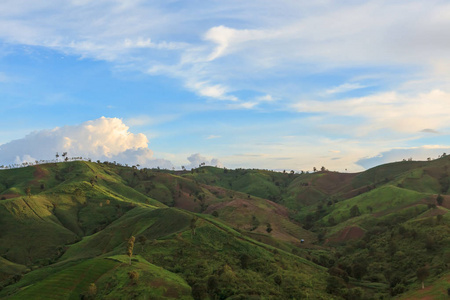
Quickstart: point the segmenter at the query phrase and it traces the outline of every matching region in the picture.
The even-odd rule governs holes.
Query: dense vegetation
[[[450,195],[449,157],[445,156],[440,159],[426,162],[407,161],[380,166],[362,173],[342,174],[323,170],[308,174],[241,169],[233,170],[202,166],[190,171],[172,171],[122,166],[106,162],[77,162],[52,163],[0,171],[0,297],[15,299],[315,299],[388,299],[394,296],[409,299],[425,297],[445,297],[450,287]]]

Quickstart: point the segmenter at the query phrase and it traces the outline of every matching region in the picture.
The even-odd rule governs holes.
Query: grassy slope
[[[159,273],[167,281],[171,278],[168,272],[177,273],[187,281],[199,293],[215,295],[223,294],[260,295],[275,299],[289,295],[304,293],[327,299],[324,289],[325,272],[319,267],[308,261],[255,241],[214,220],[200,218],[197,222],[196,234],[192,235],[188,228],[192,215],[175,209],[153,209],[146,207],[136,207],[103,230],[73,245],[60,259],[60,264],[82,259],[125,253],[126,239],[133,233],[139,242],[141,237],[145,237],[144,243],[136,242],[134,252],[155,265],[162,267]],[[154,289],[135,290],[126,278],[127,274],[121,271],[99,281],[99,289],[105,287],[112,294],[100,292],[101,297],[119,297],[137,292],[144,294],[163,293],[163,289],[157,290],[162,283],[154,280],[158,276],[152,271],[155,267],[150,268],[150,273],[146,262],[138,260],[140,263],[124,270],[136,270],[141,275],[140,282],[145,286],[153,281]],[[33,277],[36,283],[30,287],[15,295],[19,298],[24,295],[29,296],[34,295],[38,289],[45,291],[52,285],[73,291],[70,295],[75,295],[85,288],[89,282],[94,282],[107,271],[101,270],[79,284],[68,287],[61,283],[61,276],[77,276],[90,266],[91,259],[47,277],[48,281],[39,281],[42,277],[33,275],[34,272],[41,273],[40,269],[27,274],[23,280],[29,284],[34,282],[27,277]],[[176,296],[174,291],[160,297],[167,298],[185,295],[188,299],[189,288],[185,286]],[[208,281],[213,277],[219,288],[208,291]],[[280,290],[273,278],[278,275],[283,279],[282,285],[285,289]],[[239,256],[244,254],[248,256],[244,265]],[[19,292],[12,287],[9,287],[8,293]],[[125,288],[119,289],[110,288],[116,284]],[[44,292],[42,297],[53,297]],[[55,297],[59,296],[58,291],[54,291]],[[66,281],[73,281],[69,277]],[[20,281],[18,287],[22,286]]]
[[[14,294],[10,299],[80,299],[80,294],[87,290],[90,283],[94,283],[103,275],[114,268],[120,265],[118,262],[104,259],[96,259],[92,260],[88,260],[71,267],[69,267],[51,276],[44,278],[32,285]]]
[[[289,280],[307,281],[298,269],[308,265],[298,257],[272,247],[292,251],[293,247],[281,241],[287,236],[297,238],[309,233],[308,240],[315,240],[314,236],[289,220],[287,211],[262,198],[269,198],[299,210],[300,221],[308,215],[313,215],[317,232],[325,230],[325,237],[334,237],[351,226],[363,229],[363,239],[346,241],[335,249],[340,256],[334,257],[324,250],[301,253],[328,267],[332,260],[353,275],[352,266],[355,262],[366,262],[366,269],[374,275],[365,275],[362,281],[352,281],[357,287],[376,286],[378,291],[385,290],[399,275],[405,279],[400,283],[410,287],[415,281],[415,269],[425,264],[431,269],[430,282],[439,277],[449,250],[448,209],[442,206],[434,210],[428,208],[438,194],[448,192],[448,157],[430,162],[402,162],[381,166],[359,174],[343,174],[328,172],[294,175],[258,170],[224,170],[205,166],[193,172],[174,173],[137,170],[102,164],[83,163],[54,164],[0,172],[0,194],[13,199],[0,201],[1,226],[19,223],[22,233],[35,223],[44,233],[51,232],[51,236],[39,236],[40,240],[52,247],[66,244],[66,235],[75,240],[85,236],[80,242],[73,245],[59,260],[59,264],[73,264],[76,260],[124,253],[126,240],[132,234],[147,238],[145,244],[137,244],[135,250],[145,259],[185,278],[195,293],[216,293],[206,290],[212,276],[224,294],[233,290],[248,296],[258,292],[280,297],[293,288],[285,282],[281,291],[272,285],[277,274]],[[160,202],[193,211],[211,213],[216,210],[221,221],[212,217],[200,219],[196,237],[188,231],[191,214],[173,209],[158,209],[166,206]],[[60,253],[43,250],[41,260],[32,257],[19,244],[17,248],[22,264],[46,264],[41,261],[44,257],[51,257],[47,263],[55,260]],[[325,274],[313,264],[310,271],[317,274],[312,285],[320,296],[324,288]],[[0,235],[0,255],[17,262],[5,253],[17,252],[2,247],[18,239],[18,235]],[[239,253],[247,253],[254,263],[244,269],[239,258]],[[361,216],[350,219],[349,210],[355,204],[360,208]],[[260,224],[255,230],[248,231],[254,215]],[[265,232],[265,223],[271,223],[274,230],[270,235]],[[242,234],[222,224],[221,220],[242,230]],[[24,189],[30,185],[33,197],[26,197]],[[427,237],[432,237],[434,243],[428,250]],[[436,225],[437,215],[444,215],[442,223]],[[330,226],[329,217],[334,218],[337,225]],[[236,280],[245,283],[242,288],[235,284]],[[302,288],[312,294],[308,284]],[[251,288],[262,284],[261,291]],[[268,263],[264,264],[259,258],[264,258]],[[400,272],[391,272],[393,266]],[[263,265],[265,269],[260,269],[257,264]],[[324,207],[317,212],[319,204]],[[205,262],[201,268],[199,262]]]
[[[100,278],[96,283],[98,287],[97,299],[124,299],[128,298],[137,299],[193,299],[191,295],[191,288],[182,277],[150,263],[138,255],[134,257],[130,266],[129,263],[129,257],[124,255],[117,255],[109,258],[121,263],[118,268],[113,269],[113,271]],[[130,279],[129,272],[135,272],[139,275],[137,279]]]
[[[87,260],[70,267],[65,268],[61,271],[55,273],[29,286],[25,286],[11,297],[8,299],[79,299],[81,294],[85,294],[88,290],[89,284],[94,283],[97,288],[96,299],[174,299],[192,299],[191,295],[191,289],[183,279],[177,275],[167,271],[149,263],[141,258],[134,258],[131,265],[128,264],[128,257],[124,255],[120,255],[107,258]],[[128,273],[133,270],[139,274],[139,279],[135,281],[130,279]]]

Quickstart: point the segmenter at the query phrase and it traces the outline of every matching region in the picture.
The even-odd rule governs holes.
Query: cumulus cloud
[[[217,159],[215,158],[209,159],[205,157],[198,153],[194,154],[193,154],[186,159],[190,162],[189,163],[186,167],[186,169],[190,169],[199,167],[202,164],[209,165],[207,166],[212,166],[223,167],[222,163]]]
[[[12,163],[33,162],[36,160],[47,160],[55,158],[56,153],[68,152],[68,157],[79,157],[90,158],[94,160],[101,160],[116,161],[120,163],[139,164],[143,166],[154,167],[158,166],[166,168],[173,167],[169,161],[156,159],[153,158],[153,153],[148,147],[148,138],[142,133],[134,134],[129,132],[129,128],[119,118],[109,118],[101,117],[99,119],[88,121],[78,125],[59,127],[49,130],[34,131],[23,138],[6,143],[0,146],[0,164],[7,165]]]

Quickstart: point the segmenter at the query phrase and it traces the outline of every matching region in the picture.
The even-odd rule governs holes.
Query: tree
[[[147,238],[145,236],[141,235],[140,235],[137,240],[138,240],[138,241],[142,246],[142,251],[144,248],[145,244],[147,240]]]
[[[438,205],[442,206],[444,198],[443,197],[441,194],[439,194],[436,199]]]
[[[190,226],[192,234],[193,235],[197,234],[195,232],[197,226],[196,222],[197,223],[198,218],[195,216],[191,219],[190,224]]]
[[[356,217],[361,215],[359,208],[357,205],[354,205],[350,210],[350,217]]]
[[[128,241],[127,248],[127,254],[129,257],[130,258],[129,263],[131,266],[131,259],[133,251],[135,239],[134,235],[133,237],[132,235]]]
[[[31,197],[31,188],[30,187],[26,187],[25,191],[27,196],[30,197]]]
[[[94,298],[97,293],[97,288],[95,284],[96,283],[91,283],[88,288],[87,293],[88,299],[94,299]]]
[[[267,228],[266,229],[267,233],[269,233],[273,230],[270,223],[267,223]]]
[[[252,231],[258,228],[260,224],[259,220],[257,219],[255,215],[252,215],[252,220],[251,222],[252,228],[249,230]]]
[[[335,218],[332,216],[331,215],[328,219],[328,224],[331,226],[333,226],[337,224]]]
[[[416,273],[417,277],[422,284],[422,289],[424,289],[424,282],[429,275],[429,273],[428,268],[424,267],[422,267],[418,269]]]
[[[217,277],[213,275],[212,275],[208,278],[207,285],[207,291],[210,296],[212,296],[212,299],[215,299],[215,297],[214,297],[218,290],[218,284]]]

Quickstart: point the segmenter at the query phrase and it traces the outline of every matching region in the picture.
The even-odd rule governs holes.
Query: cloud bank
[[[13,164],[32,163],[43,160],[56,160],[56,153],[68,152],[68,157],[80,157],[95,160],[115,162],[130,165],[138,165],[142,167],[171,169],[177,167],[170,161],[165,159],[153,157],[153,151],[148,148],[148,138],[142,133],[135,134],[130,132],[128,127],[121,119],[102,117],[98,119],[87,121],[81,124],[54,128],[55,129],[35,131],[22,138],[0,145],[0,165],[7,166]],[[196,168],[201,164],[222,167],[222,163],[217,158],[208,158],[198,153],[186,157],[189,163],[185,165],[186,169]],[[63,159],[60,155],[59,161]]]
[[[54,159],[57,152],[59,153],[68,152],[68,157],[78,157],[89,158],[93,160],[110,161],[116,161],[120,163],[135,164],[139,164],[144,167],[154,167],[169,168],[173,167],[172,163],[166,160],[153,158],[153,153],[148,147],[148,139],[143,133],[135,134],[129,132],[129,128],[119,118],[109,118],[101,117],[99,119],[88,121],[78,125],[59,127],[49,130],[34,131],[23,138],[9,142],[0,146],[0,164],[7,165],[14,163],[33,162],[36,160],[47,160]]]

